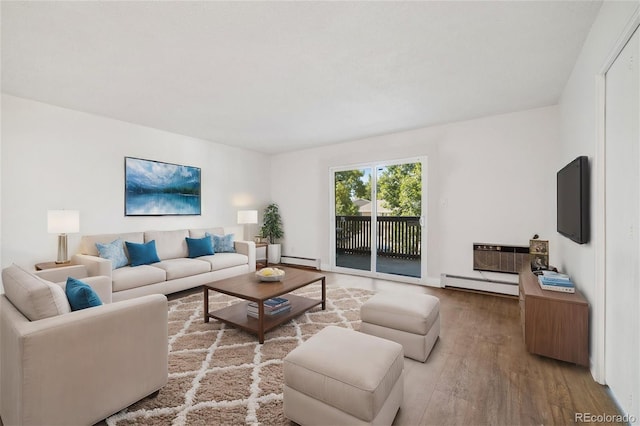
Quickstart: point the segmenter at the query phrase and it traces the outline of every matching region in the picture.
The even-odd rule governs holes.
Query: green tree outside
[[[422,172],[421,167],[421,162],[388,166],[380,175],[378,179],[378,198],[383,200],[384,207],[391,209],[393,216],[421,216]]]
[[[364,175],[364,171],[360,170],[349,170],[335,173],[335,204],[337,216],[352,216],[359,215],[358,207],[353,201],[354,198],[358,198],[369,199],[370,197],[370,185],[368,186],[361,180]]]
[[[378,177],[377,188],[378,199],[382,200],[385,208],[392,209],[392,216],[421,216],[422,173],[421,162],[395,165],[385,167]],[[335,199],[337,216],[354,216],[360,214],[358,207],[353,200],[358,198],[370,200],[371,190],[371,175],[368,182],[362,180],[365,174],[363,170],[348,170],[335,173]]]

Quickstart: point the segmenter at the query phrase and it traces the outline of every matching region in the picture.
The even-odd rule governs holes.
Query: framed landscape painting
[[[129,157],[125,157],[125,216],[195,215],[201,215],[201,172],[200,168]]]

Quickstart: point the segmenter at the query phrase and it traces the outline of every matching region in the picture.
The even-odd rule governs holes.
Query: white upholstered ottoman
[[[404,385],[403,375],[404,361],[402,346],[394,342],[340,327],[328,326],[288,354],[284,359],[284,413],[287,418],[301,425],[391,425],[403,399]]]
[[[439,335],[440,329],[439,298],[424,294],[378,293],[365,302],[361,307],[361,332],[377,336],[397,342],[403,346],[405,356],[421,362],[425,362]]]

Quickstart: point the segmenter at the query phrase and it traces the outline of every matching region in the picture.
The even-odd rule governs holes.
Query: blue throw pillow
[[[225,253],[223,252],[231,253],[235,253],[234,240],[234,234],[228,234],[223,236],[217,235],[211,235],[208,233],[206,233],[206,236],[211,237],[213,242],[213,246],[214,252],[219,253]]]
[[[136,266],[149,264],[153,263],[160,262],[156,249],[155,240],[152,240],[148,242],[143,244],[138,243],[134,243],[126,241],[125,243],[128,251],[131,262],[131,266]]]
[[[211,237],[205,237],[197,239],[186,237],[187,246],[188,246],[189,257],[192,258],[208,255],[212,255],[215,253],[213,247]]]
[[[66,284],[65,292],[72,311],[75,311],[83,309],[103,305],[97,293],[87,284],[77,279],[68,276]]]
[[[129,261],[124,251],[124,247],[123,243],[121,239],[117,239],[110,243],[106,244],[100,243],[95,243],[100,257],[111,261],[111,265],[113,270],[127,265]]]

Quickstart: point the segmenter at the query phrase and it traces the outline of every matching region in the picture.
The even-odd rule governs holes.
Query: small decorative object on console
[[[530,257],[531,267],[532,271],[540,271],[549,269],[549,244],[548,240],[542,240],[538,239],[537,233],[530,241]]]
[[[269,282],[277,281],[281,281],[285,275],[285,271],[277,268],[267,267],[256,272],[256,276],[262,281],[271,281]]]

